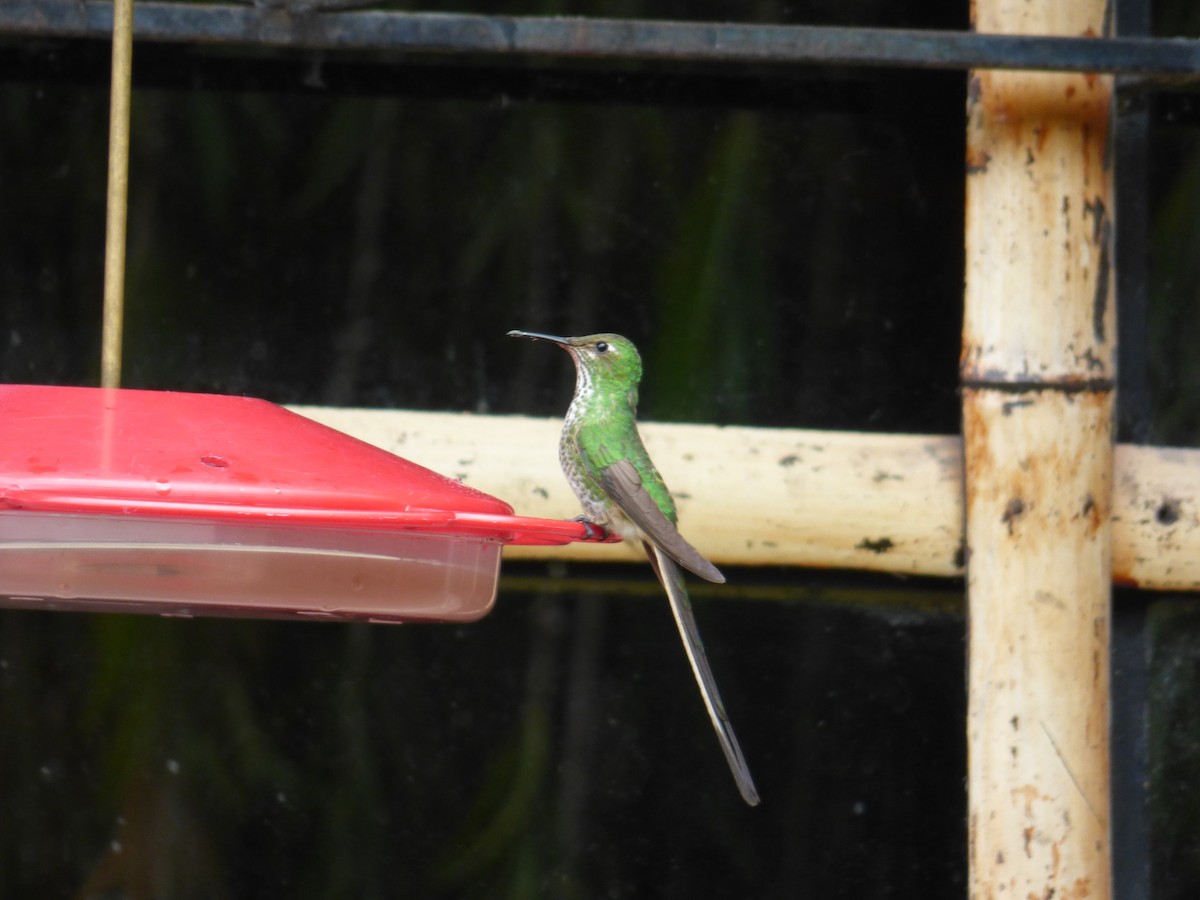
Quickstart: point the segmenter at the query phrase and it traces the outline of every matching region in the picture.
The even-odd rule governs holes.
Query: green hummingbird
[[[638,389],[643,369],[635,344],[618,334],[604,333],[572,338],[515,330],[507,336],[553,342],[567,351],[575,362],[577,381],[560,440],[558,459],[585,512],[580,520],[641,542],[655,572],[665,590],[701,695],[742,797],[750,806],[759,804],[759,796],[719,694],[695,620],[680,566],[711,582],[725,583],[723,574],[682,537],[676,527],[677,515],[673,498],[644,447],[636,425]]]

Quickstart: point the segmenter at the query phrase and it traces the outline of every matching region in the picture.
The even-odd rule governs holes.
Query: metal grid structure
[[[253,46],[265,48],[468,55],[519,60],[551,58],[631,63],[671,63],[866,66],[960,69],[978,68],[1070,72],[1104,72],[1185,81],[1200,78],[1200,41],[1185,39],[1032,37],[962,32],[554,17],[529,17],[375,11],[322,11],[320,0],[281,2],[258,6],[198,5],[149,2],[137,3],[133,30],[136,40]],[[0,34],[107,39],[112,31],[112,3],[89,0],[11,0],[0,7]]]
[[[137,4],[133,32],[138,41],[298,51],[364,52],[387,55],[384,66],[437,62],[440,66],[525,64],[526,71],[554,71],[578,85],[604,71],[578,65],[628,66],[637,92],[639,72],[649,69],[695,84],[715,79],[726,88],[743,78],[736,66],[766,66],[780,80],[804,66],[865,66],[963,70],[992,69],[1115,74],[1128,100],[1117,126],[1115,143],[1126,171],[1117,187],[1121,213],[1117,264],[1122,334],[1135,336],[1121,345],[1122,389],[1139,398],[1145,381],[1145,235],[1146,213],[1141,187],[1146,165],[1147,99],[1186,90],[1200,77],[1200,41],[1138,37],[1057,38],[928,31],[468,15],[367,11],[320,11],[319,3],[269,6],[199,6],[147,2]],[[0,6],[0,36],[107,39],[112,32],[112,4],[72,0],[13,0]],[[1146,818],[1138,788],[1141,772],[1114,767],[1114,847],[1119,869],[1144,865]],[[1118,617],[1114,652],[1134,664],[1141,623]],[[1144,32],[1147,18],[1144,5],[1120,4],[1120,33]],[[1144,433],[1140,402],[1122,409],[1122,427],[1135,436]],[[1119,756],[1136,756],[1136,738],[1113,738]],[[1119,877],[1117,895],[1143,896],[1145,888],[1136,877],[1125,890]],[[1116,702],[1114,719],[1136,719],[1136,709]],[[594,90],[598,100],[611,95],[611,84]]]

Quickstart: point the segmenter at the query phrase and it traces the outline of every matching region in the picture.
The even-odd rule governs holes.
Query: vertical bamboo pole
[[[1043,898],[1105,900],[1111,896],[1108,714],[1111,557],[1110,529],[1115,325],[1111,241],[1112,191],[1108,123],[1113,83],[1109,77],[1021,72],[974,71],[968,88],[967,271],[962,368],[970,631],[968,749],[970,896],[975,900]],[[974,27],[980,32],[1073,35],[1102,33],[1106,0],[973,0]]]
[[[115,0],[113,11],[113,27],[108,176],[106,216],[106,237],[103,306],[101,381],[102,387],[117,388],[120,382],[123,324],[127,218],[133,0]]]

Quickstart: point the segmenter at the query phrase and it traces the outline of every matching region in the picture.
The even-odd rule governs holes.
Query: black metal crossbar
[[[270,4],[242,6],[152,2],[136,2],[134,28],[138,40],[254,45],[259,47],[475,54],[484,56],[577,58],[637,62],[748,63],[782,65],[882,66],[943,69],[989,68],[1095,72],[1179,78],[1200,77],[1200,41],[1188,39],[1024,37],[963,32],[576,18],[520,17],[385,11],[320,11],[318,0],[292,5],[276,0]],[[102,38],[111,33],[112,4],[90,0],[5,0],[0,3],[0,34]]]

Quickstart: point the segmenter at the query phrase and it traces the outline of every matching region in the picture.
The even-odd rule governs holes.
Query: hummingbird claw
[[[583,515],[574,517],[573,521],[578,522],[584,525],[586,539],[590,541],[606,541],[610,535],[608,529]]]

